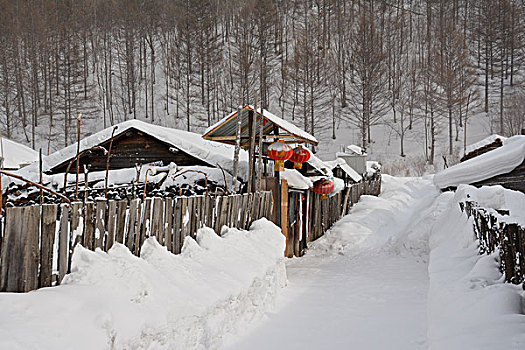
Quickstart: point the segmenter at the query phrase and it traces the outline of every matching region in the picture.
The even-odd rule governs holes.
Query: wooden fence
[[[3,235],[0,229],[0,291],[15,292],[25,292],[39,288],[59,284],[66,273],[70,272],[73,248],[79,243],[91,250],[98,248],[107,251],[116,242],[124,244],[137,256],[145,239],[153,236],[172,253],[180,253],[185,236],[195,237],[196,230],[204,226],[212,227],[219,235],[223,225],[246,229],[257,219],[270,216],[272,201],[271,192],[266,191],[258,193],[213,197],[200,196],[169,198],[148,198],[143,202],[138,199],[127,201],[102,200],[84,203],[77,202],[70,205],[58,205],[54,204],[7,208],[5,218]]]
[[[288,198],[283,200],[285,193],[281,194],[281,220],[285,220],[288,224],[286,227],[281,224],[282,231],[287,237],[287,242],[286,255],[290,257],[303,255],[308,243],[322,236],[343,216],[349,213],[352,206],[357,203],[362,195],[379,195],[381,188],[381,178],[378,172],[374,177],[370,178],[346,188],[342,191],[333,196],[323,200],[320,195],[316,194],[312,191],[294,191],[288,192]]]
[[[500,256],[500,269],[505,275],[505,281],[515,284],[520,284],[525,282],[525,228],[518,224],[509,220],[508,211],[483,208],[479,206],[476,202],[468,201],[460,204],[460,208],[469,218],[472,217],[475,235],[479,241],[479,254],[492,254],[498,247]]]

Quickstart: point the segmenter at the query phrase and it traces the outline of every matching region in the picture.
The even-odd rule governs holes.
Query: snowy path
[[[422,226],[426,226],[435,216],[430,207],[436,195],[429,183],[422,181],[412,184],[401,181],[390,183],[382,198],[367,197],[353,209],[353,213],[339,222],[329,235],[317,242],[307,256],[289,261],[287,265],[289,284],[278,299],[275,311],[266,315],[264,320],[245,331],[235,343],[230,342],[225,348],[233,350],[240,349],[405,349],[426,349],[428,275],[427,266],[428,256],[426,239],[415,232]]]

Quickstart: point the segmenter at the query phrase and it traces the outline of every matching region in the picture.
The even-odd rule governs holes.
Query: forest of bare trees
[[[81,112],[86,123],[96,129],[134,118],[193,131],[200,131],[243,104],[259,99],[259,104],[317,136],[336,138],[335,129],[341,124],[358,128],[364,148],[374,139],[370,127],[380,123],[389,126],[400,139],[400,154],[404,155],[404,138],[416,123],[423,125],[427,162],[434,162],[437,133],[447,135],[449,153],[460,132],[467,132],[468,120],[473,113],[486,113],[494,133],[513,134],[525,126],[523,67],[525,56],[525,1],[519,0],[177,0],[0,0],[0,131],[8,137],[22,138],[33,147],[42,146],[47,153],[75,141],[76,116]]]

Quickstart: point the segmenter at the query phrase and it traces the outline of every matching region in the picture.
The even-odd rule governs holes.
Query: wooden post
[[[233,180],[233,184],[232,182],[234,192],[236,191],[237,183],[238,172],[239,160],[239,156],[241,145],[241,138],[242,116],[242,110],[239,106],[237,109],[237,114],[238,122],[237,120],[236,138],[234,154],[234,161]]]
[[[79,179],[79,162],[80,148],[81,118],[81,113],[77,118],[77,142],[76,163],[76,173],[75,194],[75,200],[78,201],[78,197]],[[65,175],[67,178],[67,171]],[[65,192],[65,187],[64,190]]]
[[[281,181],[281,202],[280,200],[281,208],[281,228],[282,234],[286,237],[287,243],[288,246],[288,185],[287,180],[283,179]]]
[[[249,173],[248,192],[250,193],[254,191],[254,172],[255,159],[254,155],[255,149],[255,122],[256,118],[254,115],[256,111],[249,111]]]
[[[106,165],[105,184],[105,197],[107,200],[108,196],[108,183],[109,169],[110,159],[112,148],[112,147],[114,136],[115,131],[118,129],[118,126],[114,126],[112,132],[110,142],[110,144],[107,156]]]

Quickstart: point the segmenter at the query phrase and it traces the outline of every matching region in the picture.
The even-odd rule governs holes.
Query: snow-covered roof
[[[286,179],[290,188],[302,190],[306,190],[313,187],[313,183],[311,178],[304,176],[295,169],[285,169],[281,174],[281,179]]]
[[[24,145],[6,138],[0,137],[0,157],[4,157],[4,161],[3,165],[5,169],[18,169],[23,166],[31,163],[37,161],[39,157],[39,153],[28,147]]]
[[[517,135],[503,141],[503,146],[491,151],[465,161],[435,174],[434,179],[434,184],[440,188],[456,187],[461,184],[469,184],[479,182],[492,177],[510,172],[523,163],[525,156],[525,136]]]
[[[279,128],[279,135],[282,140],[288,143],[308,143],[317,145],[318,141],[315,137],[291,123],[283,119],[276,116],[270,112],[259,108],[256,112],[257,116],[263,115],[264,119],[262,122],[260,117],[256,118],[255,126],[257,131],[261,126],[261,121],[263,124],[263,134],[268,135],[273,134],[273,127],[276,126]],[[202,137],[206,139],[229,143],[234,143],[237,128],[238,118],[237,116],[238,112],[234,111],[207,129],[204,133]],[[242,139],[248,139],[248,117],[242,117]],[[250,110],[255,111],[254,105],[247,105],[241,108],[241,116],[245,116]]]
[[[333,174],[330,166],[323,161],[317,157],[309,150],[310,154],[310,158],[307,162],[307,163],[318,171],[326,176],[333,177]]]
[[[345,149],[351,153],[354,153],[360,155],[364,154],[363,149],[361,147],[351,144],[353,145],[348,145]]]
[[[117,124],[118,128],[115,133],[115,137],[131,129],[135,129],[140,131],[168,144],[201,160],[214,167],[218,164],[231,174],[233,170],[234,147],[233,146],[210,141],[204,139],[198,134],[181,130],[169,128],[151,124],[137,120],[130,120]],[[77,145],[73,144],[48,156],[44,162],[44,171],[47,171],[69,159],[75,157]],[[109,127],[81,140],[80,147],[80,151],[86,150],[106,141],[111,138],[113,127]],[[246,151],[241,150],[239,157],[239,176],[244,179],[247,179],[248,169],[248,155]]]
[[[495,142],[498,138],[499,139],[503,142],[507,139],[506,137],[498,135],[499,134],[493,134],[475,143],[468,145],[465,150],[464,155],[466,155],[474,151],[491,144]]]
[[[331,167],[332,170],[336,168],[336,167],[340,167],[354,182],[358,182],[362,180],[362,176],[355,171],[351,166],[347,164],[345,160],[341,158],[337,158],[336,160],[332,161],[325,161],[325,165],[326,164]]]

